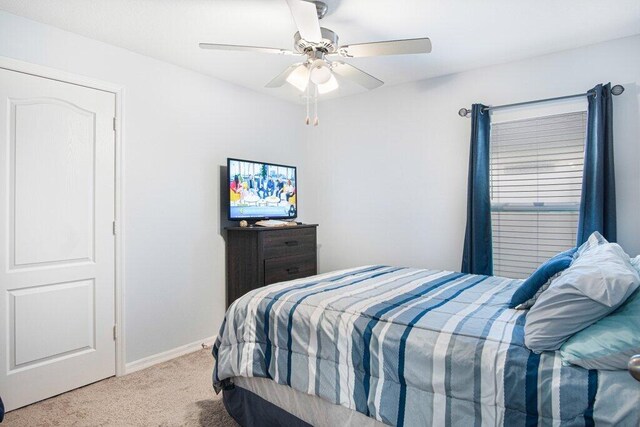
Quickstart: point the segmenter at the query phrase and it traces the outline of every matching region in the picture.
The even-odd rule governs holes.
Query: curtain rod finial
[[[461,108],[458,112],[459,116],[464,117],[466,117],[472,111],[466,108]]]
[[[616,96],[620,95],[624,92],[625,88],[621,85],[614,85],[611,89],[611,93]]]

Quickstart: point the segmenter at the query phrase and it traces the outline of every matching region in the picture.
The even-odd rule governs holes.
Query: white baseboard
[[[202,349],[202,343],[210,347],[215,343],[216,336],[212,336],[181,346],[157,354],[142,358],[132,362],[126,363],[125,368],[125,374],[129,374],[178,357]]]

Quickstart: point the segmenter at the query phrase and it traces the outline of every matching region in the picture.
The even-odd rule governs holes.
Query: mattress
[[[590,371],[574,366],[563,366],[558,353],[533,354],[523,344],[525,312],[509,309],[507,305],[520,280],[422,269],[381,266],[365,266],[272,285],[251,292],[231,304],[213,350],[215,359],[214,387],[218,390],[241,378],[262,378],[355,412],[385,424],[402,426],[447,425],[592,425],[596,423],[640,426],[640,386],[625,372]]]

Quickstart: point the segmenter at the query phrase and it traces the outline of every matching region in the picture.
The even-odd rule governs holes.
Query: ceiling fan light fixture
[[[309,70],[305,65],[301,65],[292,72],[289,75],[286,79],[286,81],[295,87],[302,92],[306,91],[309,81]]]
[[[318,85],[324,84],[328,82],[332,76],[331,70],[324,60],[318,59],[311,63],[310,70],[311,75],[310,76],[312,82]]]
[[[329,79],[326,83],[317,85],[319,94],[325,94],[335,90],[338,89],[339,85],[337,80],[333,74],[331,74]]]

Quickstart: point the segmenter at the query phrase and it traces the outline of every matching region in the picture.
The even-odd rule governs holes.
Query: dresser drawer
[[[307,228],[297,229],[294,228],[274,231],[270,231],[264,234],[263,241],[263,255],[264,259],[276,258],[295,255],[306,255],[315,254],[316,250],[316,235],[315,228]]]
[[[264,263],[265,269],[265,285],[309,276],[317,274],[317,267],[316,252],[309,254],[284,257],[265,259]]]

